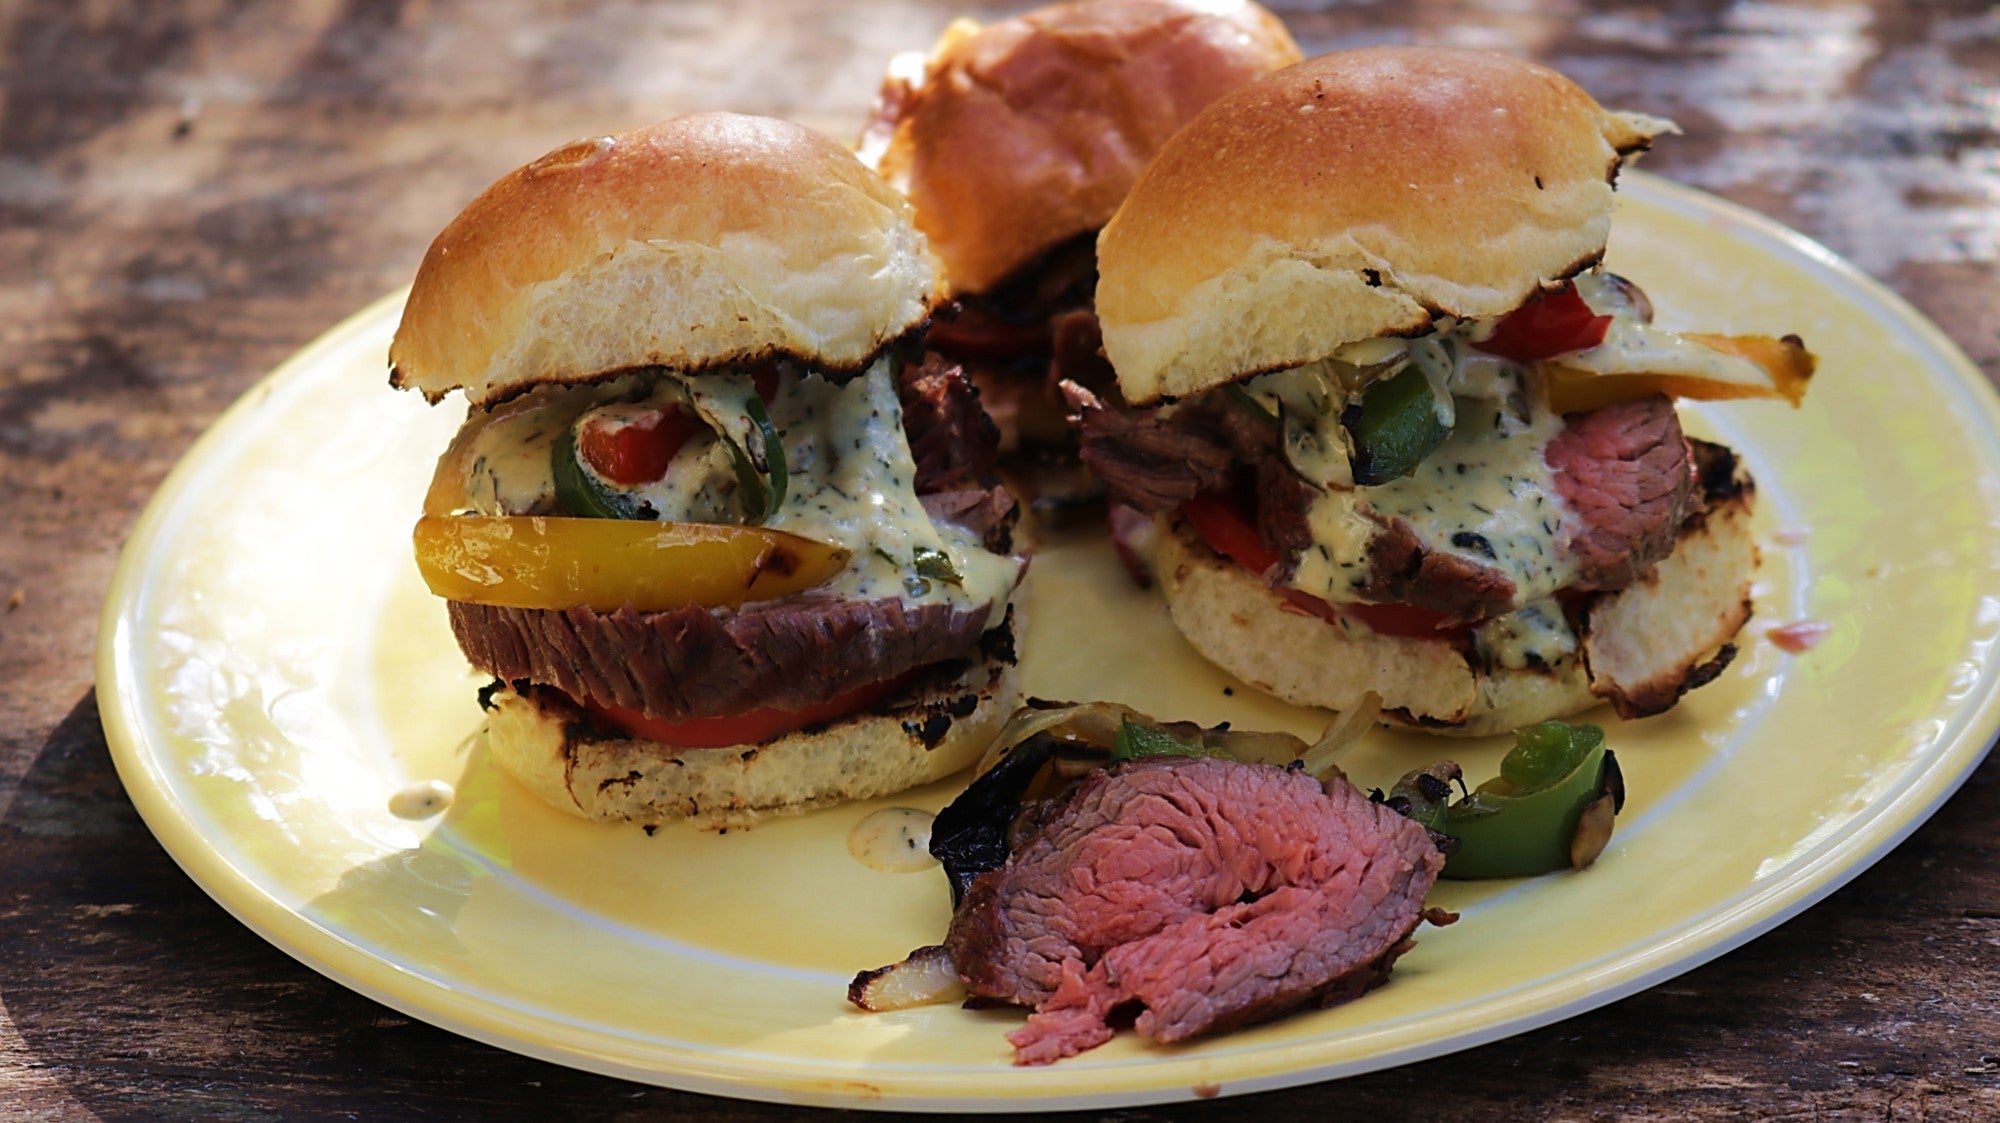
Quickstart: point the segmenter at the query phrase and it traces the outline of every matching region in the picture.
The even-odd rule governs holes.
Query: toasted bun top
[[[459,387],[473,403],[490,402],[540,383],[578,381],[637,366],[662,365],[688,369],[773,355],[791,355],[831,372],[858,370],[885,344],[926,318],[940,294],[938,269],[900,196],[847,150],[802,126],[767,118],[710,113],[679,117],[642,129],[568,144],[503,177],[470,204],[433,242],[418,273],[390,353],[393,385],[417,388],[433,401]]]
[[[985,291],[1044,250],[1070,237],[1100,228],[1113,213],[1148,160],[1191,116],[1222,94],[1301,58],[1298,47],[1279,20],[1251,0],[1075,0],[983,27],[962,19],[949,28],[918,75],[890,74],[871,134],[886,146],[877,163],[884,175],[906,191],[954,287],[965,292]]]
[[[1425,330],[1435,316],[1484,317],[1510,312],[1540,287],[1590,266],[1602,255],[1609,229],[1613,178],[1624,155],[1644,149],[1671,121],[1605,110],[1575,84],[1553,70],[1502,55],[1459,49],[1391,46],[1332,53],[1304,62],[1227,95],[1203,111],[1159,153],[1100,237],[1097,303],[1107,353],[1129,402],[1195,393],[1241,377],[1316,361],[1347,342]]]

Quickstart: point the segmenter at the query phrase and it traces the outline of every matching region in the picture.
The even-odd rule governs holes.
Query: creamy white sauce
[[[1497,665],[1515,668],[1555,662],[1574,653],[1576,641],[1558,607],[1545,599],[1574,580],[1577,568],[1560,545],[1564,508],[1543,455],[1564,424],[1543,402],[1538,371],[1477,349],[1502,318],[1440,322],[1436,332],[1414,339],[1375,339],[1348,345],[1326,360],[1249,380],[1242,389],[1282,422],[1285,459],[1319,491],[1305,514],[1315,544],[1302,552],[1286,584],[1333,603],[1354,602],[1369,581],[1368,547],[1382,523],[1401,518],[1428,549],[1496,569],[1514,581],[1516,611],[1486,624],[1477,640]],[[1767,388],[1771,377],[1756,364],[1649,325],[1650,310],[1636,290],[1598,269],[1574,278],[1578,292],[1595,313],[1613,317],[1601,344],[1555,357],[1554,364],[1605,375],[1664,373]],[[1343,409],[1375,379],[1390,376],[1410,362],[1422,368],[1450,434],[1410,475],[1381,485],[1357,488],[1351,483],[1351,436],[1340,422]]]
[[[905,873],[922,871],[938,864],[928,851],[934,816],[930,813],[911,808],[896,807],[876,811],[862,818],[847,835],[847,847],[852,856],[870,869],[888,873]]]
[[[689,439],[673,458],[666,473],[661,479],[632,488],[631,493],[651,508],[658,522],[730,522],[738,508],[736,494],[740,486],[729,445],[711,433],[699,433]]]
[[[1498,569],[1516,583],[1521,603],[1552,592],[1574,576],[1557,543],[1562,513],[1543,457],[1548,441],[1561,429],[1561,419],[1535,407],[1522,366],[1475,350],[1470,340],[1484,325],[1465,323],[1421,340],[1406,341],[1400,352],[1377,348],[1386,357],[1377,377],[1393,372],[1399,359],[1418,364],[1439,400],[1439,420],[1451,423],[1451,434],[1407,476],[1382,485],[1354,488],[1348,466],[1351,443],[1340,416],[1350,392],[1339,363],[1322,363],[1257,379],[1251,392],[1284,411],[1286,459],[1320,490],[1305,515],[1315,543],[1302,554],[1287,584],[1334,603],[1355,602],[1369,579],[1369,545],[1383,523],[1402,518],[1428,549]]]
[[[1456,428],[1410,475],[1381,485],[1352,489],[1328,489],[1316,497],[1306,513],[1316,544],[1304,551],[1288,584],[1333,603],[1356,601],[1369,578],[1368,545],[1380,524],[1401,518],[1427,548],[1497,570],[1515,582],[1518,605],[1547,596],[1574,580],[1576,567],[1558,546],[1562,511],[1544,455],[1548,442],[1562,429],[1562,418],[1539,410],[1525,423],[1497,402],[1460,398]]]
[[[1359,381],[1358,369],[1332,359],[1261,376],[1246,383],[1244,389],[1270,415],[1280,419],[1285,458],[1304,479],[1322,488],[1352,487],[1351,442],[1348,432],[1339,422],[1340,414]],[[1399,348],[1388,356],[1398,360],[1403,353]]]
[[[474,408],[440,461],[426,505],[426,514],[543,515],[557,513],[551,461],[554,444],[564,430],[583,412],[605,401],[633,395],[639,386],[635,379],[623,378],[600,385],[579,387],[539,387],[489,410]]]
[[[888,359],[839,387],[818,376],[788,377],[767,410],[784,450],[789,477],[784,498],[762,525],[848,548],[850,565],[818,591],[848,597],[990,608],[989,624],[997,624],[1021,569],[1019,560],[991,553],[960,528],[932,523],[914,490],[915,471]],[[663,405],[685,402],[715,428],[742,444],[758,440],[746,408],[756,391],[748,375],[710,371],[685,378],[663,373],[650,388],[636,375],[603,384],[532,394],[472,420],[446,456],[434,494],[454,475],[462,497],[452,507],[484,514],[546,514],[556,512],[551,456],[561,430],[589,409],[604,409],[609,420]],[[662,480],[629,490],[663,521],[728,522],[743,518],[735,462],[728,443],[711,433],[689,439]],[[918,574],[915,559],[929,550],[948,559],[959,580]]]
[[[792,477],[784,503],[767,522],[769,526],[846,546],[852,551],[849,569],[829,586],[840,594],[863,598],[901,597],[914,602],[944,602],[960,607],[992,604],[995,624],[1020,570],[1018,561],[987,552],[968,533],[932,522],[914,491],[915,467],[903,428],[901,406],[885,359],[862,376],[840,387],[812,377],[778,395],[771,409],[772,420],[782,431]],[[957,583],[915,573],[916,558],[921,551],[941,551],[962,580]]]
[[[621,490],[651,511],[654,520],[668,522],[728,522],[737,508],[736,493],[739,487],[729,446],[712,432],[702,431],[690,436],[674,456],[661,479],[632,486],[620,485],[593,472],[587,463],[579,460],[579,469],[596,477],[606,489]],[[611,434],[664,408],[691,408],[691,395],[674,379],[661,379],[643,399],[631,402],[613,402],[590,408],[588,424]]]
[[[1553,361],[1563,366],[1607,376],[1628,375],[1677,375],[1730,384],[1769,388],[1772,376],[1761,366],[1740,356],[1724,353],[1642,321],[1624,288],[1597,270],[1576,277],[1576,289],[1595,313],[1614,316],[1602,342],[1593,347],[1557,356]]]
[[[1577,639],[1558,603],[1551,598],[1527,604],[1517,611],[1489,620],[1473,632],[1475,645],[1488,666],[1519,670],[1534,667],[1551,667],[1577,650]]]
[[[436,779],[413,784],[393,794],[388,802],[388,810],[397,817],[408,820],[424,819],[440,814],[449,807],[455,796],[454,790],[450,784]]]

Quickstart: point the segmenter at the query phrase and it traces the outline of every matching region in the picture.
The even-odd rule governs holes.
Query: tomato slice
[[[677,721],[649,716],[637,709],[586,702],[579,704],[587,713],[635,736],[681,748],[716,748],[753,745],[802,728],[850,714],[883,699],[912,677],[907,673],[878,683],[868,684],[795,711],[768,707],[737,714],[690,718]]]
[[[704,428],[703,423],[691,413],[677,407],[654,411],[616,428],[586,418],[578,430],[578,452],[592,470],[605,479],[619,485],[630,486],[655,481],[664,477],[673,458],[689,439]]]
[[[1480,350],[1518,362],[1527,363],[1595,346],[1603,341],[1612,319],[1609,315],[1596,315],[1573,285],[1566,283],[1560,290],[1539,293],[1499,321],[1490,337],[1476,345]]]
[[[1229,498],[1213,493],[1202,493],[1187,501],[1181,510],[1191,525],[1212,549],[1254,573],[1263,574],[1280,562],[1277,553],[1264,544],[1256,529]]]
[[[1460,627],[1449,624],[1447,615],[1413,605],[1351,603],[1338,606],[1294,588],[1273,589],[1285,602],[1285,610],[1336,624],[1343,617],[1360,622],[1378,634],[1423,639],[1442,638]],[[1264,544],[1253,525],[1227,497],[1205,492],[1188,501],[1182,509],[1186,518],[1211,549],[1261,576],[1280,561],[1277,554]]]

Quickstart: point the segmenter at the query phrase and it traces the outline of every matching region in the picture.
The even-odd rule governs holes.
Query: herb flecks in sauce
[[[986,551],[976,538],[955,527],[932,522],[914,491],[915,467],[902,426],[902,411],[887,358],[839,387],[817,376],[787,377],[768,408],[768,425],[778,445],[764,454],[760,475],[768,475],[781,451],[787,478],[782,494],[760,479],[774,503],[761,525],[845,547],[851,553],[849,567],[817,591],[846,598],[893,598],[965,608],[987,605],[996,624],[1019,573],[1018,561]],[[556,514],[550,449],[557,436],[586,410],[621,403],[640,405],[688,404],[717,432],[762,438],[766,430],[746,403],[758,399],[748,374],[713,371],[686,377],[662,370],[588,386],[536,391],[472,420],[448,454],[429,506],[487,514]],[[661,521],[744,522],[736,492],[742,485],[728,441],[708,434],[688,441],[663,479],[633,490]],[[958,580],[926,579],[909,568],[921,556],[934,573],[956,573]]]
[[[1487,621],[1473,633],[1476,646],[1488,666],[1515,670],[1549,668],[1575,653],[1578,641],[1559,604],[1553,598],[1531,602],[1514,612]]]
[[[1401,519],[1427,549],[1497,570],[1515,583],[1520,613],[1492,633],[1490,657],[1507,666],[1556,661],[1573,650],[1574,640],[1555,607],[1535,605],[1575,579],[1575,567],[1559,543],[1565,514],[1543,456],[1550,440],[1562,430],[1563,420],[1541,403],[1537,371],[1475,347],[1494,330],[1497,319],[1440,323],[1438,331],[1415,339],[1378,339],[1350,345],[1326,360],[1252,379],[1240,391],[1283,422],[1282,452],[1295,470],[1318,490],[1305,515],[1315,546],[1302,551],[1286,584],[1333,603],[1354,602],[1369,583],[1369,545],[1382,526]],[[1554,357],[1554,362],[1609,374],[1654,368],[1760,385],[1766,378],[1756,365],[1650,327],[1650,309],[1635,289],[1609,274],[1591,270],[1575,279],[1578,291],[1595,312],[1614,318],[1602,344]],[[1340,418],[1370,387],[1411,368],[1422,371],[1439,421],[1451,432],[1404,476],[1357,488],[1350,463],[1356,441]]]
[[[1523,425],[1498,402],[1461,398],[1456,428],[1408,475],[1371,488],[1323,490],[1310,505],[1306,516],[1321,550],[1305,550],[1289,584],[1332,602],[1357,600],[1355,589],[1367,582],[1368,546],[1379,526],[1399,519],[1407,524],[1427,548],[1496,569],[1514,581],[1521,603],[1549,596],[1575,579],[1575,567],[1556,545],[1560,520],[1551,472],[1542,458],[1547,445],[1562,426],[1561,417],[1547,414]]]

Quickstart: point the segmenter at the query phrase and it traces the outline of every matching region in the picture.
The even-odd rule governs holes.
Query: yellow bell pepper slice
[[[1705,378],[1691,374],[1645,372],[1604,374],[1563,366],[1558,360],[1542,364],[1550,407],[1560,413],[1583,412],[1655,394],[1694,400],[1781,399],[1795,407],[1800,406],[1817,361],[1797,337],[1739,336],[1687,333],[1680,339],[1745,360],[1762,369],[1769,382],[1761,384]]]
[[[778,598],[823,584],[843,569],[851,553],[846,549],[779,531],[734,525],[532,516],[425,516],[415,526],[414,545],[420,571],[431,592],[451,600],[518,608],[561,609],[581,605],[609,613],[627,605],[646,613],[688,606],[736,607],[746,602]]]

